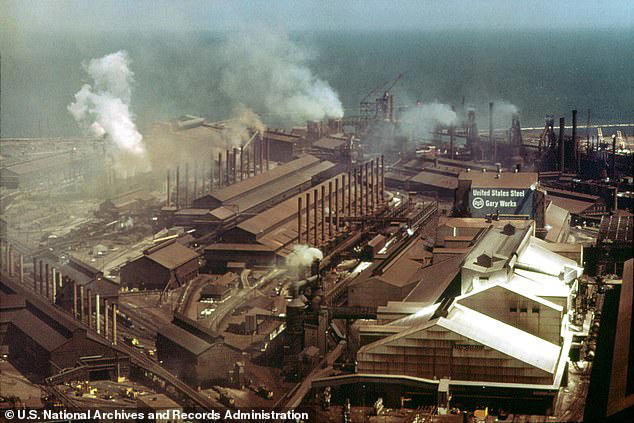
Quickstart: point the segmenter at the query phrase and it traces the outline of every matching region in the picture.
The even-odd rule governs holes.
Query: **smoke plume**
[[[115,166],[122,168],[122,164],[117,160],[123,157],[136,159],[135,168],[140,169],[147,166],[145,159],[145,147],[143,143],[143,137],[138,131],[134,121],[134,117],[129,106],[131,98],[131,86],[134,74],[129,68],[129,60],[126,51],[119,51],[83,64],[83,68],[93,81],[92,85],[86,83],[75,95],[75,101],[66,107],[81,127],[86,129],[93,135],[97,137],[107,136],[112,143],[109,147],[114,147]]]
[[[448,126],[457,123],[457,113],[453,111],[449,105],[435,102],[415,106],[409,109],[402,115],[401,120],[408,130],[413,132],[409,134],[415,137],[422,137],[425,141],[431,137],[430,133],[439,125]]]
[[[291,267],[310,266],[315,259],[323,260],[323,253],[319,249],[301,244],[303,245],[295,245],[292,252],[286,257],[286,262],[287,266]]]
[[[235,101],[257,111],[288,122],[298,122],[308,120],[331,118],[339,118],[343,116],[343,108],[337,94],[328,83],[315,76],[307,65],[308,58],[306,53],[284,35],[265,30],[256,32],[242,32],[226,40],[220,50],[220,59],[222,63],[222,69],[220,77],[220,88],[226,96]]]
[[[510,128],[513,115],[520,113],[518,107],[506,101],[502,100],[497,100],[499,101],[494,101],[493,112],[493,125],[494,129],[505,129],[505,130]]]

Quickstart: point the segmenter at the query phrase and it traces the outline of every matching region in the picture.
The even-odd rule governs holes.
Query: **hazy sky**
[[[595,29],[634,28],[634,0],[403,0],[322,0],[318,1],[300,0],[224,0],[220,1],[184,0],[133,0],[91,1],[0,0],[0,26],[11,29],[48,31],[63,30],[147,30],[151,29],[170,30],[229,30],[240,29],[252,22],[270,24],[283,27],[286,31],[303,30],[382,30],[491,29]]]

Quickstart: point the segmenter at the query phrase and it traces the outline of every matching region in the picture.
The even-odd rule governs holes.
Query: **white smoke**
[[[315,259],[323,260],[323,253],[319,249],[312,247],[308,245],[300,244],[302,245],[295,245],[292,252],[286,257],[286,262],[287,266],[291,267],[310,266]]]
[[[493,101],[493,125],[494,129],[501,129],[508,130],[511,126],[513,116],[519,113],[518,107],[504,100]],[[488,128],[488,122],[486,126]]]
[[[81,127],[85,128],[96,137],[108,136],[118,151],[127,156],[131,156],[141,160],[136,165],[137,169],[141,163],[145,166],[145,147],[143,143],[143,137],[137,129],[129,106],[131,98],[131,85],[133,81],[133,73],[129,68],[129,60],[126,51],[119,51],[91,61],[83,65],[84,69],[93,80],[93,84],[84,84],[80,90],[75,95],[75,101],[66,107]]]
[[[415,137],[421,137],[427,141],[436,127],[440,125],[444,126],[455,125],[458,121],[456,112],[452,110],[450,105],[435,102],[419,105],[409,109],[402,115],[401,120],[412,133],[406,134]]]
[[[339,118],[343,116],[343,108],[337,94],[327,82],[317,78],[307,66],[308,55],[284,34],[277,34],[265,29],[260,31],[242,32],[226,40],[220,51],[220,58],[222,62],[221,89],[229,98],[261,113],[271,114],[276,118],[296,122],[308,120],[320,120],[326,118]]]

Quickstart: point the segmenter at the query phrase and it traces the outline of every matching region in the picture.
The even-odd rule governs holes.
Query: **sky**
[[[559,29],[597,29],[634,28],[634,0],[384,0],[322,0],[318,1],[270,0],[179,0],[113,0],[67,1],[37,0],[0,0],[0,28],[47,32],[64,31],[125,31],[240,30],[254,22],[280,26],[287,31],[315,30],[319,31],[344,30],[363,31],[489,29],[493,30],[534,29],[554,30]]]

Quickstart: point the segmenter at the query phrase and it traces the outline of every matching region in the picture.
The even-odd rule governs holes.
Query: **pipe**
[[[354,190],[354,217],[357,217],[358,215],[358,169],[354,167],[354,182],[353,186]]]
[[[493,138],[493,109],[494,103],[490,101],[489,106],[489,139],[490,147],[492,144],[493,150],[493,161],[496,162],[497,160],[497,146],[495,141]]]
[[[250,149],[253,148],[249,145],[248,147],[247,145],[246,156],[246,177],[249,178],[250,178],[251,174],[250,169],[250,162],[251,164],[250,155]]]
[[[302,199],[301,194],[298,198],[298,206],[297,217],[298,225],[297,230],[298,234],[297,243],[300,244],[302,243]]]
[[[385,172],[384,159],[384,155],[381,155],[381,164],[380,162],[381,170],[381,203],[385,202],[385,180],[384,176]]]
[[[616,181],[616,136],[614,133],[612,136],[612,147],[611,168],[611,179],[613,182]]]
[[[578,174],[580,171],[580,163],[579,152],[576,134],[577,130],[577,110],[572,110],[572,143],[574,150],[573,149],[574,154],[573,155],[575,163],[574,164],[574,168]]]
[[[450,159],[454,160],[454,152],[455,132],[455,127],[452,123],[449,128],[450,143],[449,154]],[[451,108],[452,111],[455,112],[455,106],[452,105]]]
[[[36,257],[33,257],[33,289],[36,294],[37,292],[37,261]]]
[[[269,170],[270,156],[270,139],[267,138],[266,143],[266,168],[267,172]]]
[[[85,319],[85,296],[84,287],[82,284],[80,287],[80,321],[83,323]]]
[[[41,296],[43,293],[44,283],[43,266],[43,262],[40,258],[39,263],[39,292]]]
[[[370,163],[370,181],[372,185],[370,191],[371,211],[374,211],[375,207],[375,188],[376,188],[374,167],[374,161],[373,159]]]
[[[342,174],[344,175],[341,175],[342,182],[341,187],[341,206],[342,220],[347,216],[346,211],[346,188],[345,190],[346,184],[346,174]],[[342,222],[342,226],[346,225],[345,224],[345,220],[344,222]]]
[[[242,145],[240,148],[240,180],[241,182],[244,178],[244,148]]]
[[[323,183],[321,186],[321,236],[322,242],[325,241],[325,190],[325,186]]]
[[[47,299],[49,298],[50,284],[50,279],[49,264],[47,263],[45,263],[45,284],[46,289],[45,291],[45,295]]]
[[[347,210],[348,208],[348,216],[352,216],[352,199],[351,195],[352,191],[352,175],[350,171],[348,171],[348,190],[347,194],[348,204]],[[349,227],[351,226],[350,224]]]
[[[96,293],[96,328],[97,334],[101,334],[101,324],[100,305],[100,295]]]
[[[338,233],[340,224],[339,223],[339,180],[336,176],[335,181],[335,233]]]
[[[370,188],[369,173],[369,162],[364,163],[365,171],[364,183],[365,187],[364,186],[365,193],[365,215],[369,214],[370,213],[369,204],[369,192]]]
[[[52,277],[52,291],[51,300],[53,304],[55,304],[56,294],[57,274],[57,272],[55,268],[54,267],[51,269]]]
[[[310,194],[308,191],[306,194],[306,244],[310,244]]]
[[[260,148],[259,152],[260,158],[259,156],[260,164],[260,173],[264,172],[264,141],[262,137],[260,137],[260,143],[259,141]]]
[[[176,208],[180,208],[180,166],[177,166],[176,171]]]
[[[20,253],[19,255],[20,269],[19,280],[21,285],[25,284],[24,283],[24,255]]]
[[[328,233],[330,239],[332,236],[332,205],[332,181],[329,181],[328,184]]]
[[[185,174],[184,181],[185,179],[184,196],[184,205],[186,208],[189,204],[189,165],[187,162],[185,165]]]
[[[559,136],[560,158],[560,172],[563,173],[565,172],[565,148],[564,144],[565,128],[565,118],[561,116],[560,121]]]
[[[380,173],[380,166],[379,159],[375,159],[375,183],[374,185],[377,207],[380,203],[380,199],[379,201],[380,193],[379,183],[380,177],[379,178]]]

